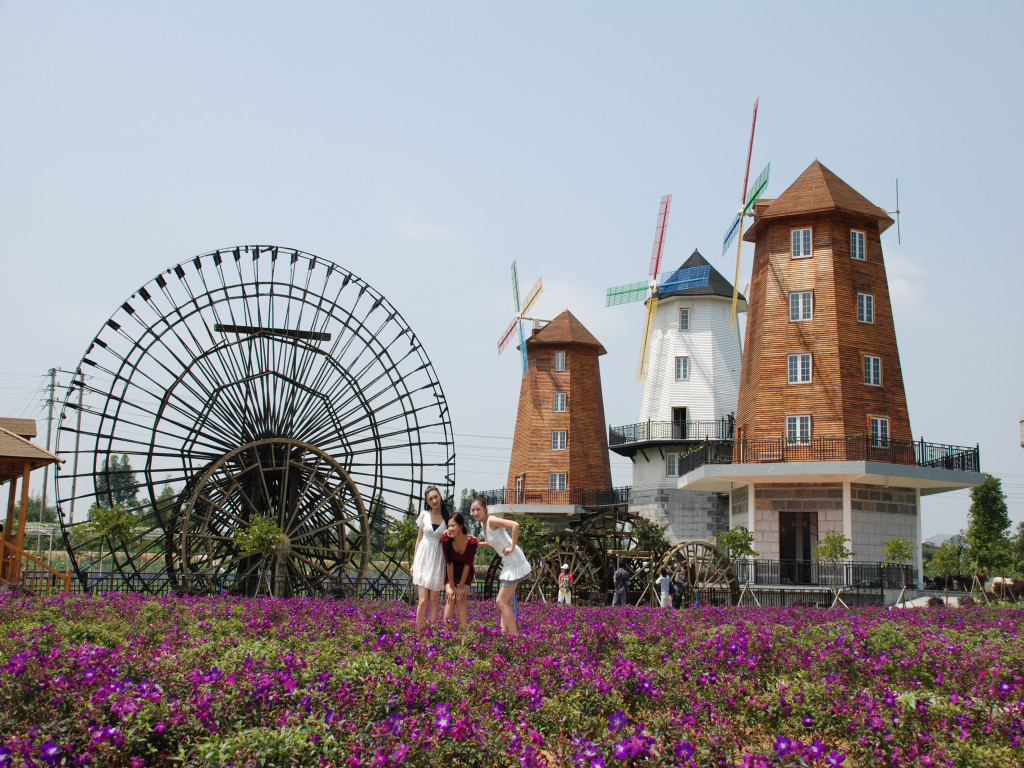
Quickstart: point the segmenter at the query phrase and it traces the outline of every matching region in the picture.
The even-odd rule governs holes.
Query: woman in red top
[[[446,564],[444,622],[450,621],[454,613],[458,612],[459,627],[464,630],[468,628],[467,602],[470,588],[475,572],[474,561],[478,545],[477,539],[467,534],[463,514],[457,513],[449,518],[447,531],[441,538],[441,546]]]

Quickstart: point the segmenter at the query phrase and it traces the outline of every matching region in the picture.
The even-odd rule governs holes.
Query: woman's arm
[[[508,555],[514,550],[517,544],[518,536],[520,525],[517,521],[498,518],[492,518],[488,521],[494,523],[493,527],[507,528],[510,531],[511,545],[503,551],[503,554]]]
[[[462,575],[460,579],[459,588],[465,587],[474,561],[477,548],[477,542],[475,537],[470,537],[463,556],[464,564]]]

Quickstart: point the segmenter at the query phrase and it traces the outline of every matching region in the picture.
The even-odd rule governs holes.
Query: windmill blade
[[[744,177],[743,189],[740,200],[742,208],[739,216],[737,254],[735,277],[733,283],[733,295],[730,330],[735,326],[738,301],[738,289],[737,284],[739,279],[740,263],[742,248],[742,234],[743,228],[742,221],[746,212],[747,194],[747,186],[749,178],[749,171],[756,126],[759,98],[757,98],[754,105],[751,132],[748,147],[748,152]],[[767,169],[761,174],[765,176],[765,186],[767,183]]]
[[[644,281],[608,288],[606,296],[606,307],[642,301],[647,297],[648,290],[650,286],[648,282]]]
[[[741,217],[738,213],[730,225],[723,239],[722,257],[724,257],[729,247],[735,238],[739,230]]]
[[[746,215],[762,195],[767,187],[769,181],[770,169],[770,161],[759,175],[755,181],[746,200],[742,213],[742,215]]]
[[[671,204],[672,194],[667,194],[661,198],[653,248],[649,268],[649,275],[654,278],[658,273],[663,250],[665,233],[669,213]]]
[[[648,345],[654,321],[656,307],[658,302],[658,297],[653,294],[647,304],[647,314],[645,319],[642,346],[638,363],[636,378],[639,382],[645,380],[647,374],[648,362]]]
[[[755,132],[758,108],[760,98],[756,98],[754,106],[751,133],[748,148],[748,153],[745,172],[744,176],[743,189],[740,199],[741,205],[745,202],[747,194],[747,188],[754,136]]]
[[[658,285],[659,294],[707,286],[710,274],[710,265],[699,266],[676,270],[672,272],[663,273]]]
[[[896,218],[898,238],[898,244],[902,245],[901,244],[900,219],[899,192],[898,179],[897,177],[896,182]]]
[[[542,279],[538,279],[538,280],[528,293],[522,308],[519,312],[520,316],[524,315],[543,290]]]
[[[523,373],[523,377],[527,374],[528,368],[528,362],[526,348],[526,341],[522,327],[522,322],[518,321],[517,323],[519,330],[520,349]]]
[[[516,261],[514,260],[511,267],[513,287],[514,304],[517,315],[520,313],[520,299],[519,284]]]
[[[498,346],[498,353],[501,354],[511,339],[517,325],[520,321],[516,317],[510,324],[499,339]]]

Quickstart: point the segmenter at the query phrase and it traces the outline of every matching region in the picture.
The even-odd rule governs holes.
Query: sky
[[[620,3],[66,2],[0,0],[0,414],[45,419],[46,370],[74,370],[93,336],[121,303],[161,271],[213,249],[258,243],[297,248],[339,263],[383,293],[401,312],[428,351],[450,405],[456,450],[456,488],[494,489],[505,484],[522,368],[513,348],[497,356],[497,339],[514,315],[509,265],[516,259],[523,290],[544,279],[535,314],[551,318],[568,308],[604,344],[601,371],[608,425],[636,422],[643,389],[634,379],[644,305],[604,308],[606,287],[645,279],[660,198],[673,193],[663,264],[675,268],[696,248],[731,281],[736,255],[721,256],[721,239],[739,203],[754,100],[761,99],[750,177],[771,161],[768,197],[777,196],[816,158],[873,202],[893,211],[898,177],[901,243],[894,225],[882,237],[913,433],[929,442],[980,447],[982,469],[1001,478],[1014,523],[1024,520],[1024,462],[1019,423],[1024,414],[1023,263],[1011,242],[1024,201],[1020,139],[1024,105],[1024,3]],[[969,494],[961,490],[924,499],[923,535],[954,533],[966,524]],[[631,483],[630,461],[612,454],[613,483]],[[753,245],[747,244],[741,262],[740,289],[748,284]]]

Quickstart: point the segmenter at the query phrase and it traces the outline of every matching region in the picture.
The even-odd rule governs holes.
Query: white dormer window
[[[812,228],[791,229],[791,254],[792,258],[803,258],[812,256]]]
[[[678,330],[681,332],[690,331],[690,308],[686,307],[680,307],[678,311]]]
[[[851,230],[850,237],[850,241],[851,257],[856,260],[865,261],[865,234],[863,231]]]

